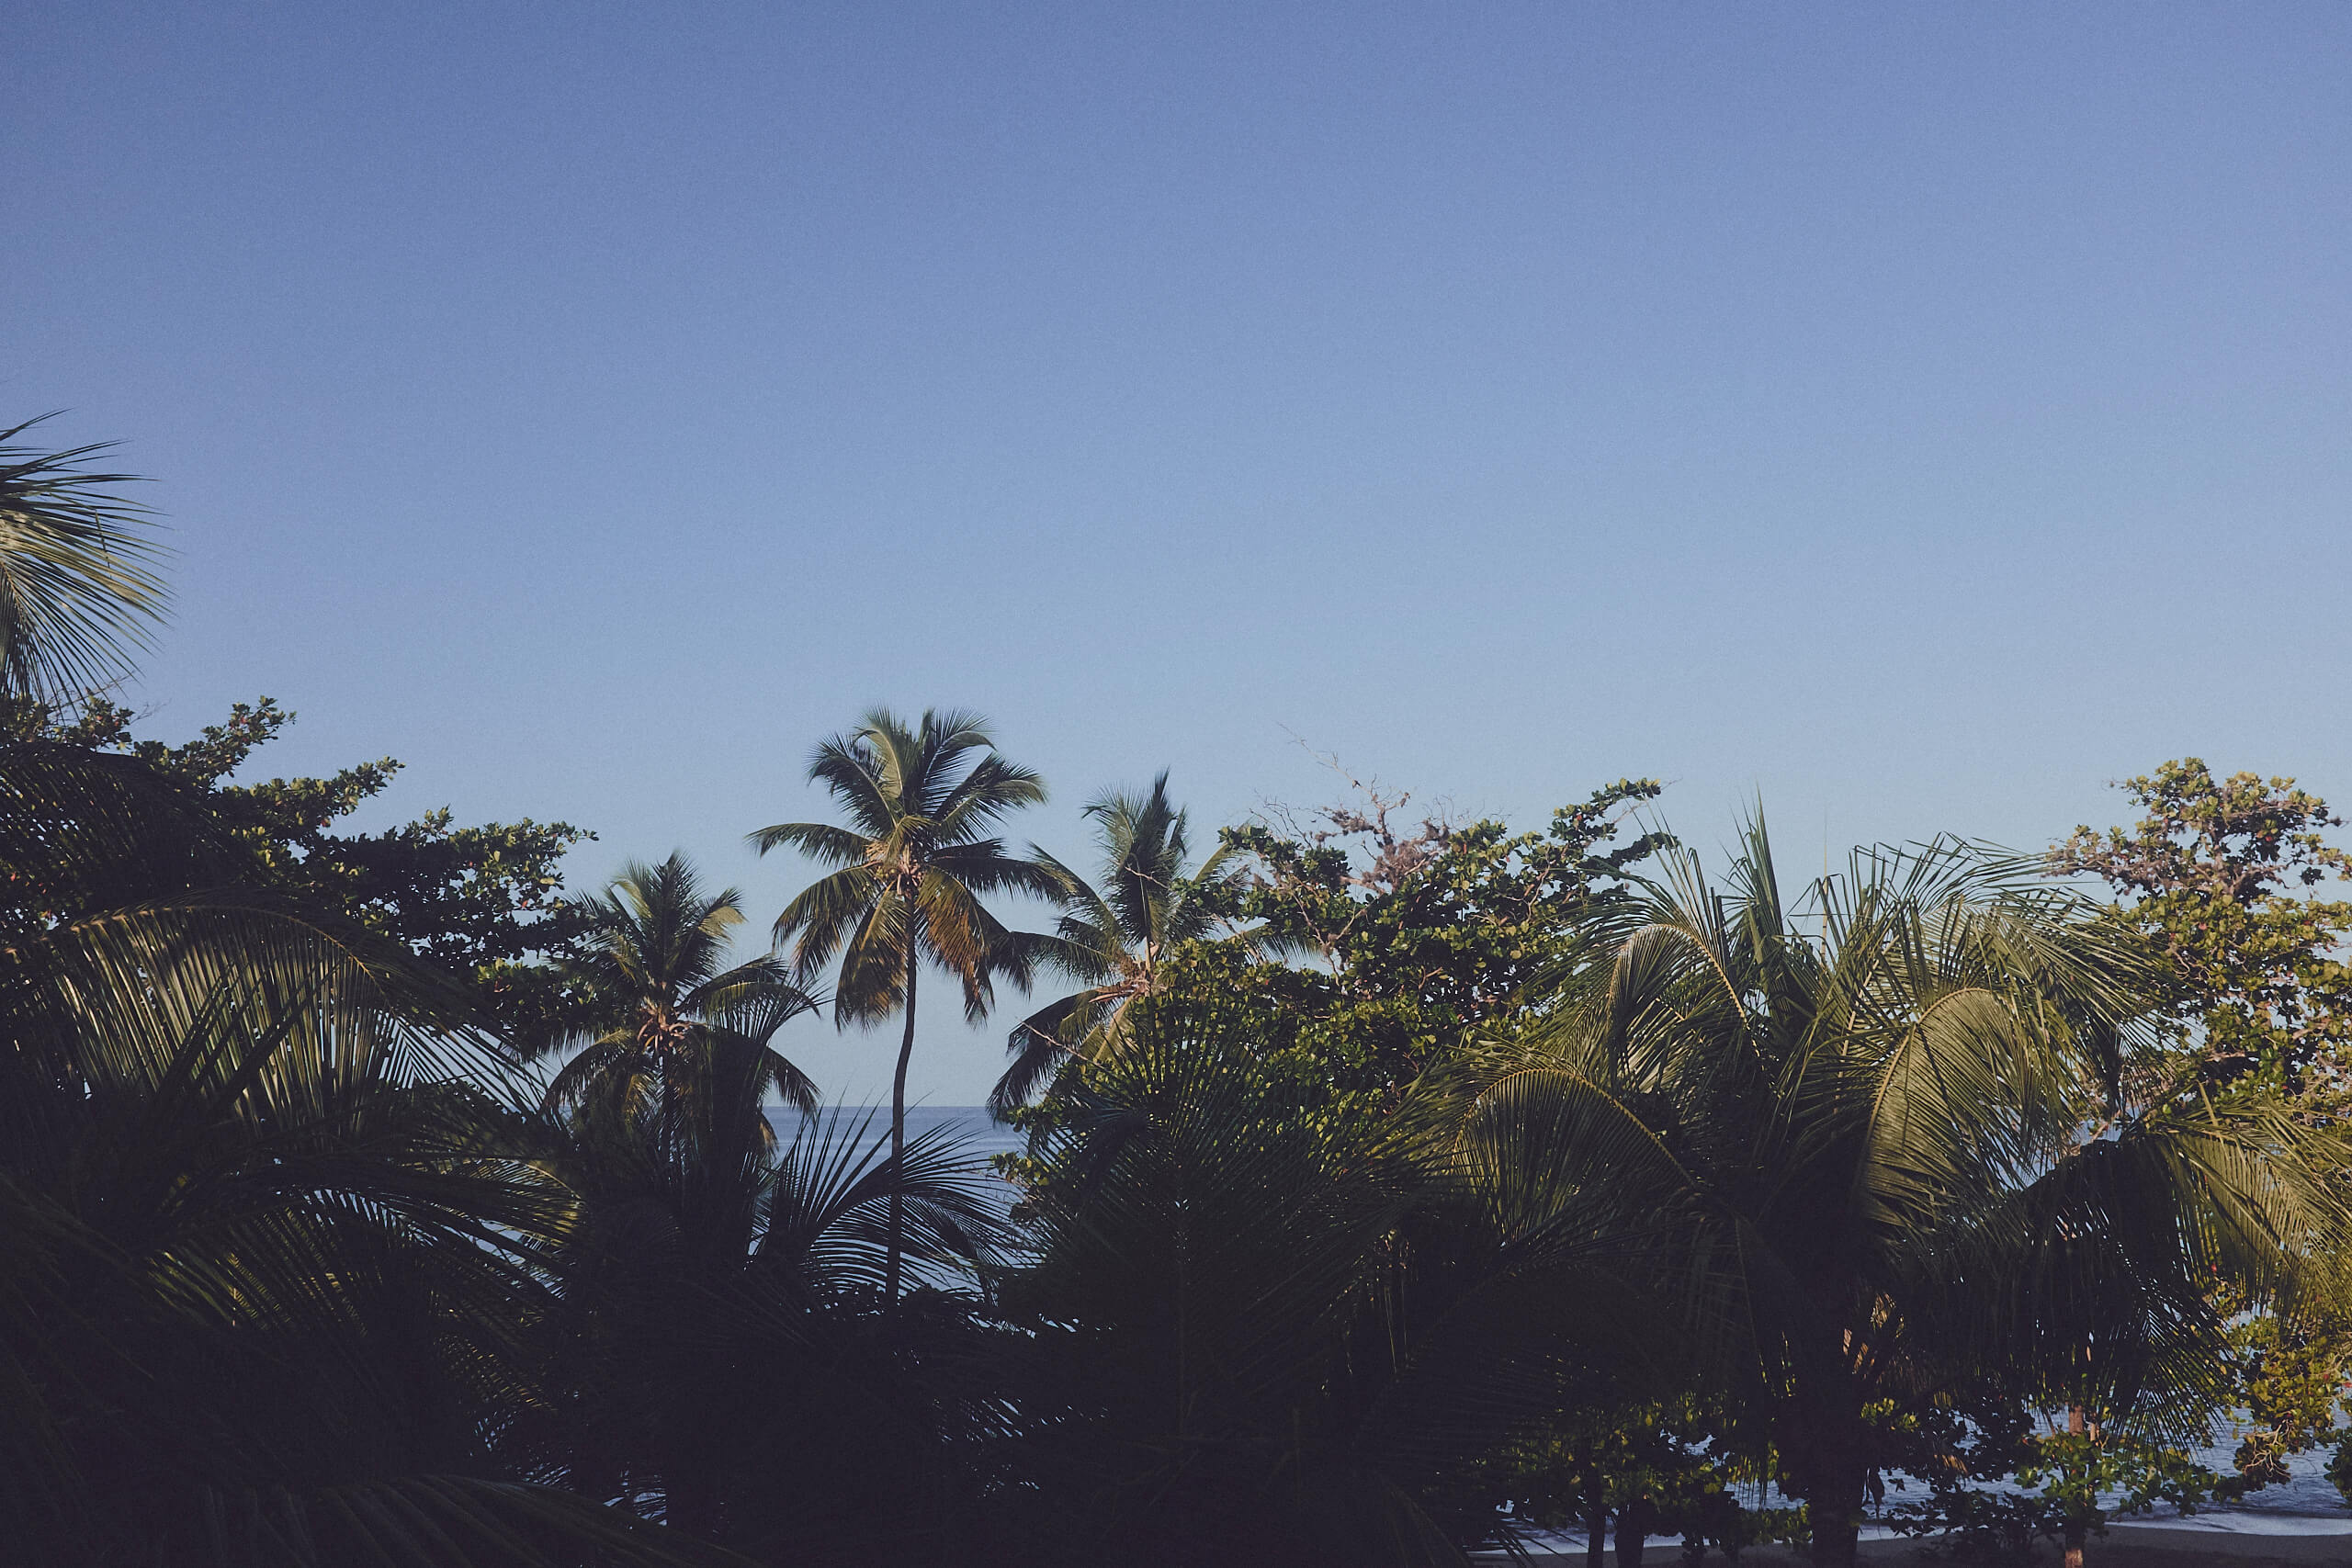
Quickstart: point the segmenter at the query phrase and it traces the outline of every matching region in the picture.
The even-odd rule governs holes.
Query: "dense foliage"
[[[563,823],[516,822],[459,827],[446,808],[376,834],[337,831],[337,825],[390,785],[401,765],[390,757],[354,765],[325,778],[277,778],[246,784],[230,782],[254,754],[295,719],[270,698],[233,705],[228,718],[177,747],[133,735],[133,711],[95,693],[62,707],[25,695],[0,696],[0,730],[14,739],[129,757],[149,773],[198,794],[220,839],[240,852],[238,881],[277,892],[306,906],[331,909],[407,947],[422,960],[475,981],[496,1032],[507,1039],[550,1042],[577,1021],[563,964],[583,953],[584,914],[563,897],[560,861],[567,850],[594,835]]]
[[[2352,901],[2319,896],[2352,872],[2352,859],[2323,837],[2342,819],[2290,780],[2242,773],[2217,779],[2202,761],[2190,757],[2120,784],[2144,814],[2131,829],[2078,829],[2052,852],[2053,870],[2101,878],[2120,898],[2106,917],[2144,946],[2164,983],[2165,1039],[2141,1061],[2142,1094],[2218,1096],[2229,1102],[2276,1096],[2309,1122],[2339,1123],[2352,1100],[2346,1047],[2352,1043]],[[2215,1300],[2232,1320],[2227,1354],[2228,1401],[2245,1414],[2236,1465],[2240,1477],[2259,1485],[2285,1480],[2287,1458],[2336,1437],[2335,1472],[2352,1481],[2352,1432],[2343,1432],[2352,1379],[2352,1284],[2326,1270],[2308,1270],[2302,1288],[2263,1304],[2223,1284]]]
[[[144,515],[77,454],[10,448],[0,444],[0,1561],[63,1564],[1104,1563],[1437,1564],[1563,1525],[1636,1562],[1645,1534],[1680,1533],[1690,1556],[1781,1539],[1844,1564],[1866,1510],[1992,1550],[2083,1538],[2120,1508],[2256,1487],[2334,1427],[2352,1311],[2342,1277],[2346,906],[2309,896],[2346,865],[2325,805],[2278,782],[2176,763],[2130,785],[2147,820],[2024,860],[1941,840],[1784,886],[1760,820],[1719,873],[1635,815],[1660,789],[1625,779],[1557,812],[1544,833],[1422,817],[1376,790],[1304,819],[1274,812],[1198,845],[1165,776],[1088,807],[1099,852],[1087,870],[1001,832],[1046,787],[967,712],[871,713],[813,756],[841,820],[778,823],[752,837],[821,867],[751,952],[741,898],[673,854],[583,893],[561,886],[567,825],[340,827],[393,777],[389,761],[321,778],[239,782],[248,759],[290,718],[265,698],[177,747],[145,739],[96,683],[122,674],[163,598]],[[924,974],[952,977],[966,1018],[1054,976],[1012,1033],[996,1105],[1032,1142],[999,1174],[905,1120]],[[823,1111],[780,1032],[828,1005],[838,1027],[899,1022],[890,1114]],[[2181,1451],[2237,1406],[2251,1419],[2237,1474],[2208,1473]],[[1028,932],[1004,897],[1046,901],[1052,929]]]

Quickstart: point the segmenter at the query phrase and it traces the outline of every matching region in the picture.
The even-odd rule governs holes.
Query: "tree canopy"
[[[668,1563],[1446,1566],[1571,1522],[1632,1568],[1652,1531],[1679,1531],[1688,1558],[1779,1539],[1849,1563],[1863,1515],[1968,1545],[2084,1544],[2112,1513],[2247,1493],[2335,1430],[2352,1351],[2346,1049],[2352,904],[2321,896],[2351,867],[2326,805],[2291,784],[2177,761],[2125,784],[2143,819],[2024,856],[1951,839],[1857,851],[1840,873],[1785,885],[1759,816],[1714,871],[1651,818],[1660,785],[1620,779],[1523,832],[1360,785],[1350,804],[1225,826],[1211,850],[1161,774],[1090,803],[1095,866],[1004,836],[1046,787],[966,710],[875,711],[816,748],[808,771],[838,814],[751,834],[820,867],[760,942],[743,898],[675,853],[567,892],[568,824],[347,826],[399,764],[256,782],[246,764],[293,716],[263,697],[176,746],[144,736],[113,693],[165,601],[148,518],[79,452],[16,447],[0,433],[0,1559],[38,1563],[537,1568]],[[906,1088],[923,974],[952,976],[968,1021],[1044,973],[1069,982],[1014,1028],[997,1107],[1031,1142],[994,1173],[949,1131],[909,1131]],[[830,1001],[835,1027],[900,1021],[890,1114],[824,1107],[786,1032]],[[2242,1438],[2228,1475],[2184,1451],[2223,1428]]]

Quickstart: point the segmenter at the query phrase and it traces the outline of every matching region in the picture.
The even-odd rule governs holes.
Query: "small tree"
[[[675,852],[659,865],[628,864],[602,894],[582,902],[591,946],[574,979],[585,1024],[576,1042],[582,1048],[548,1086],[549,1106],[613,1108],[631,1116],[649,1099],[669,1114],[708,1079],[707,1055],[722,1041],[734,1047],[752,1074],[753,1098],[770,1092],[808,1115],[820,1103],[816,1084],[772,1046],[775,1035],[792,1017],[816,1010],[820,1001],[791,980],[782,961],[766,955],[728,966],[728,939],[743,918],[738,890],[707,891],[685,857]]]
[[[2352,901],[2321,899],[2311,890],[2352,874],[2352,856],[2326,843],[2320,830],[2343,825],[2324,801],[2294,787],[2294,780],[2244,773],[2217,780],[2203,761],[2189,757],[2120,784],[2145,813],[2131,830],[2080,828],[2051,854],[2055,872],[2098,876],[2126,900],[2115,916],[2155,953],[2171,985],[2171,1012],[2182,1054],[2166,1066],[2185,1089],[2263,1085],[2300,1100],[2314,1114],[2338,1109],[2352,1091],[2343,1055],[2352,1038],[2352,966],[2342,955],[2352,932]]]
[[[2120,897],[2110,918],[2154,954],[2169,989],[2171,1048],[2148,1064],[2149,1092],[2239,1099],[2269,1092],[2284,1096],[2305,1122],[2340,1124],[2352,1101],[2346,1047],[2352,1041],[2352,966],[2343,956],[2352,935],[2352,901],[2319,897],[2315,890],[2352,874],[2352,855],[2327,843],[2322,831],[2344,825],[2324,801],[2297,788],[2292,779],[2242,773],[2218,779],[2201,759],[2175,760],[2120,784],[2144,814],[2130,829],[2081,828],[2051,852],[2055,873],[2098,876]],[[2235,1459],[2242,1483],[2259,1488],[2286,1479],[2286,1457],[2315,1446],[2335,1430],[2347,1371],[2352,1371],[2352,1294],[2339,1269],[2307,1279],[2273,1311],[2254,1312],[2238,1293],[2222,1291],[2216,1304],[2232,1320],[2226,1399],[2247,1421]],[[2347,1438],[2338,1463],[2352,1468],[2352,1438]]]

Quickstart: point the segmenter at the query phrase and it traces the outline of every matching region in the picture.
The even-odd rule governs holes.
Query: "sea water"
[[[1018,1153],[1026,1150],[1025,1135],[995,1121],[985,1107],[909,1105],[905,1123],[909,1142],[928,1134],[950,1138],[966,1156],[984,1164],[997,1153]],[[888,1140],[890,1128],[889,1108],[886,1103],[878,1107],[829,1107],[820,1112],[820,1122],[840,1118],[843,1130],[864,1126],[864,1140],[877,1145]],[[781,1141],[789,1142],[803,1126],[801,1116],[786,1107],[771,1107],[767,1114]]]

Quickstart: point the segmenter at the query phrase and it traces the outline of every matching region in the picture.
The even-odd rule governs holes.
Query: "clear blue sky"
[[[1208,824],[1331,791],[1293,734],[1395,785],[1526,822],[1622,773],[1667,778],[1669,819],[1707,844],[1759,793],[1790,854],[1949,829],[2028,845],[2121,810],[2104,782],[2178,754],[2298,776],[2352,806],[2344,710],[2352,380],[2352,6],[2302,6],[1182,5],[140,5],[28,6],[1,59],[0,403],[69,410],[57,438],[119,437],[177,532],[179,611],[139,697],[172,738],[263,692],[300,712],[267,773],[393,754],[410,765],[376,822],[449,803],[465,818],[560,817],[598,829],[576,876],[684,845],[768,919],[803,874],[742,850],[745,829],[818,809],[799,775],[810,742],[873,702],[977,705],[1057,790],[1035,835],[1074,854],[1082,798],[1163,766]],[[944,1013],[925,1030],[915,1081],[935,1103],[978,1099],[999,1057]],[[805,1024],[790,1048],[837,1093],[887,1092],[887,1041]]]

